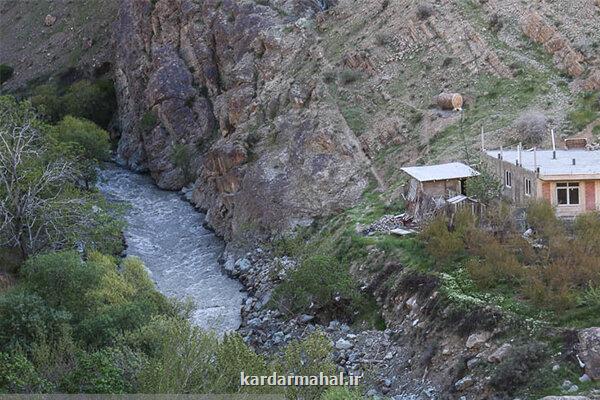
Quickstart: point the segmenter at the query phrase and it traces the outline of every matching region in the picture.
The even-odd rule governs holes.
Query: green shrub
[[[464,254],[464,245],[459,235],[449,232],[448,225],[444,216],[437,216],[427,224],[419,234],[420,239],[425,243],[425,249],[435,260],[437,267],[442,268],[447,266]]]
[[[61,390],[68,393],[114,394],[120,394],[125,393],[126,383],[122,374],[122,370],[118,368],[113,354],[108,350],[101,350],[93,353],[80,352],[77,357],[75,368],[63,377],[61,384]]]
[[[268,375],[270,371],[265,359],[261,356],[256,354],[249,346],[245,344],[242,337],[238,334],[233,333],[225,336],[219,345],[216,354],[216,369],[219,373],[219,376],[215,382],[216,386],[215,390],[224,393],[253,392],[264,392],[269,390],[269,388],[259,387],[240,387],[240,372],[242,371],[247,375],[259,376]]]
[[[177,319],[160,318],[154,320],[142,329],[137,339],[138,343],[150,347],[150,359],[141,372],[139,378],[140,392],[145,393],[210,393],[212,385],[216,378],[217,374],[215,370],[214,358],[218,348],[218,341],[216,337],[190,325],[188,321]]]
[[[87,313],[93,312],[85,295],[100,284],[103,270],[95,263],[84,263],[75,251],[63,251],[38,255],[29,259],[22,268],[21,273],[26,281],[26,286],[45,300],[48,305],[58,310],[70,311],[77,320]]]
[[[302,341],[296,341],[291,343],[285,348],[284,355],[276,369],[282,374],[293,374],[297,376],[309,376],[322,374],[325,375],[334,375],[336,372],[335,364],[332,362],[331,355],[332,348],[329,340],[323,333],[317,332],[312,334]],[[326,388],[313,386],[299,387],[292,386],[287,388],[286,393],[288,399],[318,399]]]
[[[591,213],[586,213],[579,216],[575,219],[574,227],[575,235],[577,243],[581,248],[584,253],[600,257],[600,248],[597,243],[600,243],[600,212],[589,212]]]
[[[177,143],[173,145],[171,156],[171,161],[176,167],[180,168],[184,176],[185,181],[188,182],[192,181],[194,177],[192,175],[191,167],[192,153],[187,145],[181,143]]]
[[[274,300],[282,311],[291,314],[305,312],[316,311],[332,317],[340,315],[347,315],[348,307],[352,302],[358,300],[359,294],[346,267],[332,257],[317,255],[304,259],[297,270],[293,271],[288,280],[276,288],[274,294]]]
[[[6,353],[0,351],[0,393],[45,393],[52,389],[52,385],[46,380],[39,375],[34,366],[22,353],[18,352]]]
[[[535,370],[540,366],[547,356],[546,348],[543,344],[534,341],[530,343],[513,347],[507,356],[492,372],[490,383],[495,389],[512,394],[520,387],[528,383],[530,377]]]
[[[35,344],[46,342],[56,343],[63,335],[69,335],[69,327],[70,313],[49,308],[41,297],[23,290],[14,290],[0,295],[0,348],[7,349],[19,347],[29,351]]]
[[[600,105],[598,92],[585,92],[578,100],[576,106],[577,108],[568,114],[568,118],[575,129],[579,131],[583,130],[586,126],[595,120],[600,117]]]
[[[94,82],[83,80],[76,82],[69,87],[63,98],[63,102],[65,109],[65,114],[69,114],[78,117],[82,117],[88,119],[105,128],[109,125],[116,107],[116,96],[114,87],[112,81],[105,79],[101,79]]]
[[[362,77],[362,73],[356,70],[352,69],[345,69],[340,72],[339,77],[340,82],[345,85],[353,83],[361,79]]]
[[[526,210],[526,220],[528,225],[536,231],[536,235],[549,241],[550,237],[564,236],[564,230],[562,224],[558,219],[551,204],[546,201],[536,201],[529,204]]]
[[[143,115],[141,119],[140,118],[139,127],[140,131],[146,133],[153,129],[157,124],[158,123],[158,119],[155,113],[151,111],[146,111]]]
[[[0,64],[0,85],[4,83],[10,79],[13,75],[14,71],[14,68],[8,65],[4,64]]]
[[[59,142],[76,148],[77,152],[87,159],[98,161],[107,161],[110,156],[110,144],[109,133],[92,122],[70,116],[65,116],[56,126],[52,136]]]

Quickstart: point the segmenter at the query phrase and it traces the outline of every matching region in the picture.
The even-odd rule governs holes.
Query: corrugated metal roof
[[[406,167],[400,169],[421,182],[444,180],[457,179],[465,178],[479,175],[479,173],[470,167],[460,162],[452,162],[454,163],[441,164],[424,166]]]
[[[594,151],[578,149],[573,149],[569,150],[556,150],[556,159],[554,159],[552,150],[536,150],[535,159],[533,150],[521,151],[521,166],[531,171],[536,171],[536,163],[540,170],[540,175],[544,176],[561,175],[577,175],[600,174],[600,151]],[[515,164],[519,157],[518,150],[504,150],[502,153],[504,161]],[[490,150],[486,153],[494,158],[498,158],[499,150]],[[575,165],[573,165],[573,159],[575,159]]]

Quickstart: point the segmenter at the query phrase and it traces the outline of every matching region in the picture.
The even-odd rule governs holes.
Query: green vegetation
[[[557,219],[552,208],[546,203],[533,202],[527,209],[527,222],[535,231],[530,239],[524,239],[514,227],[508,208],[499,207],[489,210],[488,214],[479,220],[466,213],[458,213],[451,226],[443,217],[435,218],[420,234],[425,250],[434,260],[431,268],[451,275],[467,273],[467,279],[473,283],[473,294],[480,292],[504,298],[500,303],[511,304],[510,309],[527,317],[545,315],[544,319],[559,325],[574,326],[591,326],[597,324],[597,288],[600,283],[600,275],[596,267],[599,254],[595,244],[600,237],[600,215],[593,213],[582,215],[575,220],[572,238],[567,232],[562,222]],[[544,313],[551,310],[552,314]]]
[[[97,161],[89,156],[101,155],[103,146],[102,139],[106,139],[106,133],[89,122],[73,119],[66,119],[54,128],[39,120],[29,102],[17,102],[13,97],[0,97],[0,136],[4,145],[0,151],[0,160],[4,173],[0,175],[0,197],[3,201],[0,210],[0,220],[4,221],[0,233],[0,244],[8,248],[18,249],[22,258],[50,248],[68,246],[80,241],[80,245],[95,247],[94,243],[86,241],[101,231],[108,239],[119,235],[118,227],[108,216],[113,210],[100,200],[97,194],[88,187],[96,179],[93,167]]]
[[[489,171],[484,167],[479,167],[480,175],[469,179],[467,183],[466,191],[468,196],[473,197],[485,204],[490,204],[496,199],[501,197],[502,187],[502,183],[498,180],[494,174]]]
[[[292,273],[288,280],[276,288],[274,295],[274,299],[282,310],[292,315],[307,311],[312,311],[331,318],[341,315],[351,314],[352,309],[347,306],[353,306],[360,300],[360,294],[348,272],[339,261],[332,257],[318,255],[305,258],[299,268]]]
[[[574,110],[568,114],[568,118],[574,128],[578,131],[582,130],[597,119],[600,119],[600,93],[596,92],[586,92],[579,97]]]
[[[289,344],[281,355],[259,356],[235,333],[221,339],[192,325],[189,321],[192,306],[167,299],[157,291],[142,262],[136,258],[117,258],[122,251],[120,209],[110,207],[88,181],[83,186],[80,174],[81,166],[96,163],[108,157],[108,134],[91,121],[66,115],[54,126],[39,120],[30,102],[19,102],[11,97],[0,97],[0,134],[4,145],[0,150],[0,161],[6,172],[1,174],[0,197],[3,211],[0,254],[0,393],[283,393],[289,398],[319,399],[327,387],[241,387],[240,370],[250,375],[335,373],[330,341],[318,331],[302,341]],[[329,285],[309,287],[323,304],[334,294],[326,292]],[[329,276],[328,284],[337,287],[340,279],[350,279],[340,269]],[[307,260],[305,268],[310,272],[315,269]],[[307,279],[299,271],[297,280]],[[319,259],[313,264],[322,267]],[[42,232],[37,237],[30,232]]]
[[[171,161],[176,167],[180,168],[183,174],[184,178],[186,182],[190,182],[195,179],[192,174],[191,165],[192,153],[188,145],[181,143],[175,143],[173,146],[171,156]]]
[[[157,124],[158,120],[155,114],[151,111],[146,111],[143,115],[139,123],[139,129],[143,132],[148,132],[154,128]]]
[[[0,64],[0,85],[4,83],[10,79],[13,75],[14,71],[13,67],[10,66],[5,64]]]
[[[300,260],[300,267],[290,274],[282,284],[276,288],[272,302],[282,311],[289,314],[314,313],[323,321],[338,319],[380,329],[385,328],[378,306],[371,295],[359,290],[358,285],[350,273],[351,266],[363,264],[369,255],[368,248],[392,249],[396,243],[394,239],[385,234],[366,237],[356,231],[356,224],[370,224],[386,214],[395,214],[403,211],[403,203],[397,202],[386,204],[379,193],[370,190],[365,195],[362,203],[314,226],[299,231],[295,237],[285,237],[273,243],[273,252],[279,256],[293,256]],[[390,260],[398,256],[398,252],[390,251],[389,256]]]
[[[56,84],[44,84],[34,88],[31,99],[32,104],[47,118],[48,122],[55,123],[67,115],[88,119],[103,128],[107,128],[112,118],[116,105],[116,95],[112,81],[105,79],[99,79],[93,82],[88,80],[80,80],[67,87],[60,86]]]

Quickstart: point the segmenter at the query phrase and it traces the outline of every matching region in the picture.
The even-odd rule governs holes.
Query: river
[[[127,224],[124,234],[127,245],[126,255],[139,257],[145,264],[159,291],[169,297],[192,300],[197,306],[191,318],[195,325],[208,330],[213,330],[219,335],[238,328],[240,324],[240,309],[244,296],[241,284],[222,273],[218,260],[222,253],[224,245],[213,233],[202,226],[204,215],[192,207],[179,193],[159,190],[148,175],[138,174],[114,165],[109,165],[100,172],[98,188],[110,201],[125,202],[129,204],[125,217]]]

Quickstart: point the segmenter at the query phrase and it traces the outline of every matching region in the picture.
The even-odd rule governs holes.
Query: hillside
[[[389,236],[386,221],[404,212],[402,165],[458,160],[477,165],[482,131],[486,147],[549,146],[551,128],[562,138],[585,135],[591,144],[600,142],[600,1],[465,0],[439,1],[383,0],[163,0],[45,1],[34,8],[18,1],[0,3],[0,37],[0,63],[13,67],[16,74],[2,85],[2,92],[33,98],[35,106],[55,108],[54,125],[73,109],[111,131],[115,161],[134,171],[148,173],[159,188],[182,192],[192,204],[207,214],[203,222],[226,242],[223,270],[241,282],[250,297],[242,304],[240,336],[262,357],[280,354],[286,346],[319,330],[334,347],[328,354],[339,370],[365,372],[368,392],[404,398],[483,399],[535,398],[546,394],[595,393],[599,384],[586,378],[577,355],[583,342],[597,349],[599,297],[596,255],[600,224],[593,217],[575,230],[565,229],[548,208],[541,209],[540,238],[523,237],[506,206],[490,207],[489,226],[480,226],[481,221],[434,221],[421,236]],[[465,102],[462,112],[441,108],[436,97],[441,93],[460,93]],[[524,136],[520,124],[536,121],[537,137]],[[552,234],[558,237],[557,251],[548,253]],[[429,237],[439,239],[438,247],[430,246]]]
[[[9,0],[0,2],[0,63],[14,67],[14,76],[2,86],[3,91],[25,90],[50,80],[68,84],[85,77],[92,77],[109,71],[113,53],[111,44],[112,24],[116,15],[117,1],[88,0],[82,1],[61,0],[57,1],[48,0],[30,1]]]
[[[234,2],[180,0],[149,2],[140,1],[104,2],[42,2],[33,10],[21,2],[3,2],[2,44],[0,59],[15,68],[16,75],[3,86],[4,90],[25,89],[48,79],[65,84],[112,69],[120,107],[113,134],[119,137],[119,160],[136,169],[149,170],[161,188],[178,189],[193,182],[193,200],[208,213],[208,221],[222,236],[242,241],[287,230],[356,203],[370,179],[385,188],[399,185],[398,168],[404,164],[434,160],[475,159],[483,128],[488,148],[517,144],[515,122],[524,112],[542,112],[561,138],[582,132],[595,141],[594,121],[599,117],[583,94],[600,90],[599,34],[596,27],[600,17],[598,3],[590,0],[580,2],[456,1],[447,2],[377,1],[341,1],[323,12],[318,2],[286,1]],[[441,92],[459,92],[465,100],[464,116],[437,108],[434,97]],[[49,27],[44,24],[47,14],[56,19]]]

